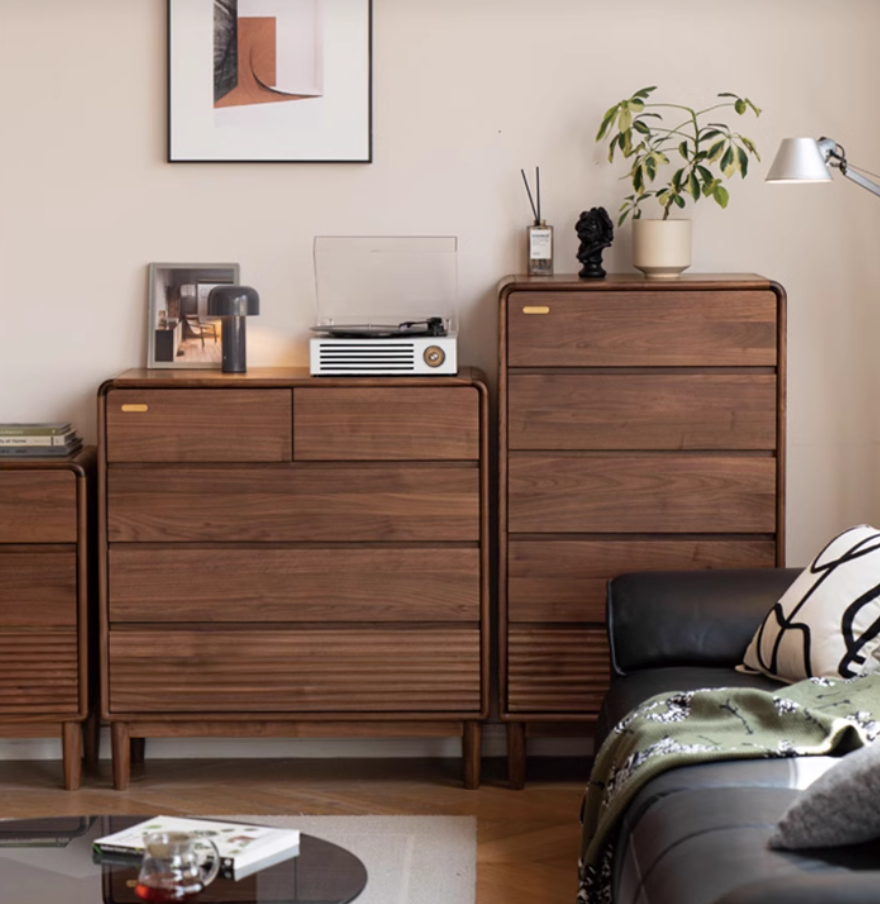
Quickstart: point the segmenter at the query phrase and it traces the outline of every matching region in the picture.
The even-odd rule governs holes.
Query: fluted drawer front
[[[294,459],[299,460],[349,461],[384,460],[477,460],[479,456],[479,412],[480,396],[475,387],[409,387],[401,388],[367,387],[318,389],[298,388],[294,389]]]
[[[776,531],[776,460],[770,457],[740,457],[685,455],[596,455],[566,457],[515,455],[509,460],[508,527],[511,532],[706,533],[768,533]]]
[[[27,626],[75,626],[77,622],[77,564],[75,551],[51,552],[36,549],[32,552],[6,552],[0,546],[0,627]]]
[[[75,543],[77,539],[77,497],[75,472],[68,470],[16,470],[0,470],[0,543]]]
[[[364,630],[218,630],[118,630],[110,633],[110,708],[115,713],[332,712],[438,712],[478,712],[480,708],[480,642],[478,629]]]
[[[510,449],[549,450],[655,449],[660,450],[772,450],[777,444],[777,402],[776,377],[772,374],[714,374],[708,373],[670,374],[656,373],[638,374],[511,374],[509,379],[508,432]]]
[[[110,551],[110,622],[233,622],[466,621],[476,623],[480,620],[480,564],[478,548],[361,548],[303,549],[217,548],[207,549],[115,546]]]
[[[711,568],[767,568],[775,566],[776,549],[774,540],[727,538],[715,539],[554,540],[550,541],[511,539],[508,549],[508,596],[510,622],[605,622],[606,582],[624,572],[658,570],[695,570]]]
[[[36,631],[0,631],[0,714],[7,715],[77,714],[78,710],[78,669],[77,636],[74,630],[42,630]]]
[[[107,393],[105,404],[106,416],[106,449],[108,462],[278,462],[291,460],[292,438],[292,398],[290,389],[170,389],[150,390],[114,389]]]
[[[552,629],[512,626],[508,632],[508,711],[512,713],[565,713],[581,716],[598,712],[603,696],[609,685],[609,658],[606,632],[602,629]]]
[[[770,290],[733,290],[729,291],[612,291],[600,293],[556,292],[512,292],[508,299],[508,365],[512,367],[625,366],[775,366],[777,359],[777,298]],[[529,313],[538,309],[547,313]]]
[[[119,469],[108,473],[108,534],[110,541],[162,542],[337,541],[475,541],[479,539],[479,476],[477,467],[317,467],[252,469],[212,468]]]

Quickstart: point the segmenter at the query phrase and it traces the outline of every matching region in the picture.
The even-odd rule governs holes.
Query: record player
[[[319,236],[314,243],[317,318],[310,341],[310,372],[314,375],[455,375],[457,371],[457,237],[339,237]]]

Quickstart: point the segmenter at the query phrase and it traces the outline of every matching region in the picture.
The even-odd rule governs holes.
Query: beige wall
[[[464,358],[493,373],[496,363],[495,290],[499,277],[523,267],[522,235],[530,215],[518,169],[541,165],[545,216],[557,227],[557,271],[574,271],[577,241],[572,227],[581,210],[597,204],[616,211],[625,187],[592,140],[603,110],[625,94],[652,83],[667,100],[703,104],[725,89],[747,95],[765,109],[760,120],[741,121],[765,157],[750,179],[733,185],[727,212],[705,201],[695,209],[694,271],[756,271],[779,280],[789,291],[789,559],[801,564],[832,531],[858,521],[880,521],[878,390],[880,200],[837,177],[833,186],[779,187],[761,181],[781,136],[830,134],[846,146],[853,161],[880,171],[880,121],[877,116],[879,5],[871,0],[740,0],[736,5],[708,0],[374,0],[374,163],[370,165],[170,165],[165,162],[165,0],[0,0],[0,420],[72,419],[89,440],[95,439],[95,391],[103,379],[145,361],[146,269],[149,261],[239,261],[243,279],[260,290],[264,313],[248,325],[250,365],[305,364],[314,300],[310,245],[315,234],[454,234],[459,236]],[[628,270],[630,235],[626,226],[605,258],[611,269]]]

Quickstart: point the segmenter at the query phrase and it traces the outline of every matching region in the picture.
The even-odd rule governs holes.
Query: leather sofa
[[[801,757],[711,763],[674,769],[655,777],[638,792],[619,824],[615,850],[613,888],[615,904],[825,904],[880,904],[880,841],[846,847],[792,852],[768,849],[767,841],[777,821],[801,789],[837,762],[834,757]],[[608,583],[608,618],[612,679],[597,726],[596,750],[613,726],[637,704],[660,692],[726,686],[750,686],[773,690],[780,682],[734,671],[759,623],[799,573],[798,569],[759,570],[682,572],[647,572],[624,575]]]

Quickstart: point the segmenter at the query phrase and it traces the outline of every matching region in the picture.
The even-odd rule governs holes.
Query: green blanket
[[[660,694],[647,700],[616,725],[597,754],[585,796],[578,902],[611,901],[610,888],[613,857],[613,832],[622,813],[641,787],[657,774],[673,768],[721,760],[834,754],[842,755],[875,740],[880,731],[880,674],[844,680],[813,678],[771,692],[745,688],[724,688]]]

